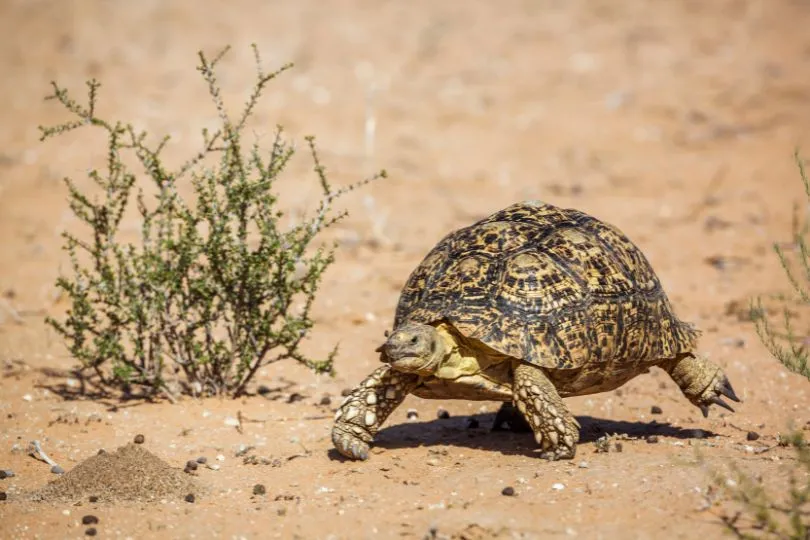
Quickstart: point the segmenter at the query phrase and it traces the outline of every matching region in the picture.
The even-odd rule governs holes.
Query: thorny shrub
[[[306,138],[323,195],[315,211],[287,229],[281,228],[276,183],[295,151],[278,126],[269,151],[242,141],[246,125],[267,85],[291,64],[267,75],[262,69],[258,50],[253,46],[257,69],[256,82],[238,117],[228,116],[214,69],[228,48],[210,60],[200,51],[198,67],[218,115],[218,130],[202,132],[202,148],[178,169],[168,169],[161,155],[170,138],[149,145],[146,133],[135,130],[131,124],[109,121],[95,116],[99,82],[89,81],[88,105],[81,105],[55,82],[49,98],[57,101],[77,118],[53,127],[40,127],[43,140],[89,125],[106,134],[106,168],[88,173],[100,195],[92,197],[69,178],[65,179],[71,211],[89,228],[89,237],[64,232],[64,248],[70,255],[72,274],[59,276],[56,285],[71,302],[65,318],[46,320],[66,342],[70,352],[104,389],[117,388],[127,391],[139,386],[145,396],[165,395],[172,400],[177,387],[190,394],[240,396],[261,366],[291,358],[319,372],[332,373],[337,346],[324,360],[314,360],[304,355],[299,347],[314,325],[310,311],[325,270],[334,261],[334,247],[314,242],[320,233],[347,215],[334,210],[333,203],[344,194],[386,173],[337,190],[329,184],[312,137]],[[140,223],[140,241],[134,245],[121,239],[121,222],[133,199]],[[133,156],[142,173],[131,170],[125,158]],[[194,194],[190,197],[181,195],[181,182]],[[155,193],[147,196],[142,181]]]
[[[728,494],[739,506],[736,512],[723,514],[721,518],[727,530],[739,539],[776,538],[798,540],[810,540],[810,448],[801,431],[796,431],[787,436],[780,436],[778,445],[794,447],[796,459],[787,465],[787,490],[782,493],[774,493],[765,488],[761,478],[752,478],[735,465],[730,464],[731,476],[714,472],[715,485]],[[797,335],[795,319],[805,314],[810,306],[810,249],[808,245],[808,223],[800,224],[801,220],[795,217],[791,241],[787,245],[774,244],[774,248],[793,291],[794,295],[777,295],[770,300],[781,303],[781,324],[778,330],[769,319],[770,314],[759,298],[752,302],[750,313],[760,339],[772,355],[789,370],[810,379],[810,367],[808,363],[809,334]],[[797,151],[795,158],[808,202],[810,204],[810,185],[803,162]]]

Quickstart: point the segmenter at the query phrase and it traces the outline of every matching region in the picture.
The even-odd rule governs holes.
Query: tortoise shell
[[[477,340],[498,352],[548,369],[595,368],[668,359],[691,352],[699,333],[690,325],[677,319],[659,281],[646,257],[619,229],[582,212],[530,200],[510,206],[470,226],[454,231],[440,241],[411,274],[402,292],[395,314],[395,328],[407,322],[437,324],[447,321],[466,337]]]

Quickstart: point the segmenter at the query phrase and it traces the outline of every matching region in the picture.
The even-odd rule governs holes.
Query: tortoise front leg
[[[565,405],[554,386],[541,369],[529,364],[520,364],[515,368],[513,389],[515,403],[530,425],[542,450],[541,457],[549,460],[570,459],[574,457],[579,436],[579,424]]]
[[[369,445],[385,420],[390,414],[418,384],[419,379],[418,375],[397,372],[386,365],[375,370],[354,390],[347,396],[337,411],[332,432],[332,440],[335,447],[342,455],[352,459],[367,460]]]

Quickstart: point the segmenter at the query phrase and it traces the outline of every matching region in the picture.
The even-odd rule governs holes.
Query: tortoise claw
[[[734,402],[742,402],[736,394],[728,379],[722,372],[718,371],[714,379],[713,383],[709,385],[702,395],[695,404],[700,408],[704,417],[708,417],[709,407],[713,404],[732,412],[736,411],[721,397],[725,397]]]
[[[727,379],[721,382],[717,387],[717,391],[721,394],[725,396],[735,402],[742,402],[737,396],[733,388]],[[733,411],[728,405],[724,404],[721,405]]]
[[[717,396],[712,396],[708,401],[713,404],[717,405],[726,409],[730,411],[731,412],[735,412],[735,410],[727,403]]]
[[[369,445],[360,439],[340,429],[335,428],[332,434],[332,438],[334,446],[339,453],[350,459],[364,461],[368,459],[369,455]]]

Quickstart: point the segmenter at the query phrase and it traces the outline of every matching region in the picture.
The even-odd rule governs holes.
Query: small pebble
[[[755,441],[759,439],[760,435],[756,432],[752,431],[748,431],[746,436],[746,440],[751,441]]]
[[[194,471],[196,471],[198,467],[198,462],[194,460],[189,460],[186,464],[184,470],[184,472],[188,473]]]
[[[332,401],[330,396],[326,395],[324,395],[321,399],[319,403],[320,403],[320,405],[326,406],[331,405]]]
[[[190,503],[194,503],[196,499],[194,494],[190,493],[185,496],[184,501]]]
[[[474,418],[469,418],[467,422],[467,428],[470,429],[474,429],[478,428],[480,424],[479,423],[478,419]]]
[[[450,417],[450,413],[446,410],[440,407],[437,411],[437,418],[442,419],[449,419]]]
[[[144,444],[145,440],[145,436],[142,434],[137,434],[134,439],[134,443],[137,444]]]
[[[61,466],[57,465],[54,465],[51,469],[51,473],[56,474],[64,474],[65,471],[64,470]]]
[[[589,467],[589,463],[586,461],[581,461],[578,463],[578,467],[581,468],[587,468]]]
[[[4,492],[0,491],[0,501],[5,501],[7,500],[7,496],[6,492]]]
[[[99,523],[99,519],[97,516],[93,515],[86,515],[82,517],[82,524],[85,525],[91,525]]]
[[[93,527],[91,527],[87,529],[86,528],[85,535],[90,536],[96,536],[97,532],[97,529]]]
[[[15,473],[11,470],[0,470],[0,479],[10,478],[15,476]]]
[[[341,396],[344,397],[346,397],[350,395],[353,391],[353,389],[351,388],[344,388],[341,392]]]
[[[552,485],[552,489],[558,491],[564,490],[565,489],[565,485],[561,483],[555,483]]]
[[[225,456],[223,454],[219,454],[216,456],[216,460],[221,462],[225,460]]]
[[[98,496],[92,495],[94,496],[89,496],[88,501],[91,503],[96,503],[98,500]]]
[[[623,444],[620,442],[616,442],[614,445],[615,452],[621,453],[623,450]]]
[[[205,456],[201,456],[195,459],[198,464],[205,464],[207,463],[207,459]]]
[[[252,491],[254,496],[255,495],[265,495],[266,493],[266,487],[262,484],[255,484]]]
[[[106,450],[102,448],[98,450],[97,455],[101,455],[106,454]]]
[[[407,416],[407,419],[417,419],[418,417],[418,412],[414,409],[408,409],[406,416]]]
[[[662,409],[658,406],[655,405],[651,407],[651,414],[661,414],[663,413]]]
[[[505,496],[514,496],[515,494],[515,490],[512,486],[507,486],[502,489],[501,493]]]
[[[271,393],[271,389],[268,386],[264,385],[260,385],[257,389],[257,393],[262,396],[266,396],[267,394]]]
[[[658,436],[654,435],[650,435],[646,438],[646,442],[649,444],[655,444],[659,442],[659,440]]]

